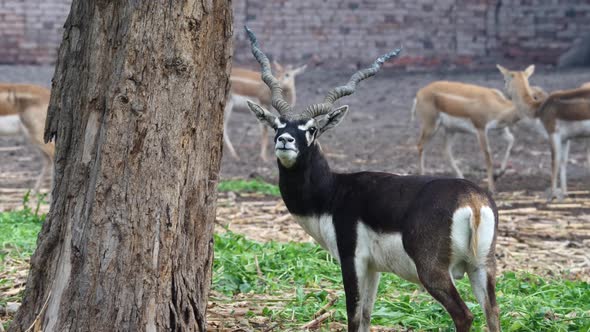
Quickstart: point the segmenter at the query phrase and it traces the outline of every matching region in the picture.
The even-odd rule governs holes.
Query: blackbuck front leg
[[[497,179],[505,173],[507,166],[508,160],[510,156],[511,152],[514,142],[514,137],[508,127],[505,127],[502,136],[507,143],[506,151],[505,152],[501,165],[499,173],[497,174],[495,178]]]
[[[356,270],[355,261],[355,257],[351,255],[346,257],[341,257],[341,268],[345,293],[348,324],[348,332],[355,332],[360,331],[359,329],[361,325],[362,311],[361,313],[362,303],[360,296],[359,284],[365,280],[360,280]]]
[[[378,286],[380,278],[380,273],[372,270],[368,268],[366,268],[360,284],[361,312],[361,320],[360,327],[359,331],[366,332],[370,332],[371,320],[371,316],[375,301],[377,293]]]
[[[560,163],[562,159],[562,146],[561,135],[558,133],[551,134],[549,139],[550,143],[552,168],[551,175],[551,186],[548,191],[547,200],[550,201],[557,197],[559,202],[563,200],[563,193],[558,192],[557,188],[558,174],[560,170]]]
[[[487,136],[487,131],[483,129],[478,129],[477,134],[479,143],[485,159],[486,165],[488,184],[488,188],[490,192],[495,193],[495,187],[493,169],[493,165],[492,158],[488,141]]]
[[[223,134],[223,138],[229,152],[232,157],[236,160],[240,160],[240,159],[233,146],[229,137],[228,126],[229,119],[232,113],[233,109],[234,103],[231,96],[230,96],[226,103],[226,105],[224,111]]]
[[[263,161],[264,162],[268,162],[267,150],[268,140],[268,128],[266,125],[260,124],[261,137],[260,140],[260,157]]]
[[[560,174],[561,194],[565,198],[567,195],[567,167],[569,155],[570,145],[570,139],[561,142],[562,155],[560,162]]]

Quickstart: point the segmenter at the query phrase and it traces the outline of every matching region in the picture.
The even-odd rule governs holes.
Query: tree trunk
[[[158,330],[205,331],[207,298],[210,285],[213,248],[212,234],[215,215],[216,191],[221,156],[223,108],[228,90],[232,30],[230,1],[226,0],[129,1],[74,0],[66,24],[54,78],[45,138],[56,138],[56,171],[50,211],[38,239],[38,247],[31,260],[31,269],[23,302],[9,330],[23,331],[33,324],[44,331],[154,331]]]

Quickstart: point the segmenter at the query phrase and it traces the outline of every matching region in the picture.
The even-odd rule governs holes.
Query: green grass
[[[305,243],[260,243],[248,240],[242,236],[230,232],[215,236],[215,257],[212,289],[229,297],[239,294],[246,299],[250,296],[281,298],[284,303],[279,306],[259,300],[265,305],[260,314],[279,324],[279,330],[295,330],[304,323],[310,321],[318,310],[328,302],[333,293],[338,295],[333,320],[344,323],[346,319],[345,306],[339,267],[329,255],[317,245]],[[501,312],[501,322],[504,331],[590,331],[590,285],[586,282],[557,279],[545,279],[532,274],[507,272],[498,277],[497,294]],[[451,319],[441,306],[417,286],[389,274],[384,274],[381,280],[378,296],[373,314],[373,324],[419,330],[445,330],[452,325]],[[10,278],[6,277],[14,266],[7,262],[23,260],[31,256],[44,217],[25,205],[22,210],[0,213],[0,286],[10,286]],[[467,279],[462,279],[457,284],[460,292],[475,315],[474,331],[483,330],[484,317],[472,294]],[[18,301],[21,293],[13,298],[0,301]],[[256,258],[261,274],[257,271]]]
[[[19,259],[27,258],[31,256],[35,248],[37,236],[41,228],[42,223],[45,219],[45,214],[38,213],[40,202],[34,207],[30,207],[28,194],[24,196],[23,209],[8,212],[0,213],[0,261],[3,261],[9,257]],[[2,271],[2,266],[0,266],[0,271]]]
[[[282,328],[293,328],[313,319],[313,314],[329,301],[328,294],[334,292],[341,295],[335,305],[336,312],[333,319],[345,323],[346,312],[339,267],[325,251],[313,244],[291,243],[285,244],[252,242],[237,234],[215,235],[215,255],[213,281],[213,289],[228,295],[243,293],[264,294],[279,296],[287,290],[296,289],[286,307],[276,310],[266,309],[261,312],[273,321],[282,324]],[[590,331],[590,285],[584,282],[555,279],[546,280],[533,274],[508,272],[498,277],[497,294],[501,312],[501,323],[504,331]],[[420,330],[437,330],[441,327],[452,327],[452,321],[443,308],[424,291],[414,292],[420,288],[391,274],[383,274],[373,315],[373,325],[398,326]],[[465,277],[457,283],[459,291],[476,317],[474,324],[475,330],[482,330],[485,325],[485,318],[470,289],[469,283]],[[257,256],[262,277],[257,272],[255,256]]]
[[[218,190],[221,192],[238,192],[259,193],[271,196],[280,197],[280,192],[278,186],[256,179],[250,180],[236,179],[231,180],[223,180],[219,183]]]

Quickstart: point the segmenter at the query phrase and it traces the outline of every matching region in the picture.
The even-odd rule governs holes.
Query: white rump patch
[[[361,264],[366,263],[373,270],[379,272],[392,272],[405,279],[412,282],[420,283],[415,264],[411,257],[408,255],[403,246],[402,237],[401,233],[380,233],[376,232],[360,221],[357,228],[357,247],[355,255],[355,264],[359,270]]]
[[[481,208],[479,225],[477,229],[477,235],[473,230],[471,224],[471,220],[473,212],[471,207],[462,207],[456,210],[452,217],[451,238],[452,257],[451,259],[450,272],[453,277],[458,279],[462,277],[466,270],[466,264],[472,266],[480,266],[485,264],[493,240],[495,229],[495,223],[493,211],[490,207],[485,206]],[[471,249],[472,236],[477,236],[477,248]]]

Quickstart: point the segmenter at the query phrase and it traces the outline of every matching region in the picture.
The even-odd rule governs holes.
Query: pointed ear
[[[505,77],[508,76],[509,76],[510,71],[504,67],[498,64],[496,65],[499,70]]]
[[[529,77],[534,73],[535,67],[535,65],[531,65],[529,66],[525,69],[524,74],[525,74],[527,78],[531,78]]]
[[[282,72],[284,68],[283,67],[283,66],[279,64],[276,60],[272,60],[274,61],[272,63],[275,68],[276,71],[278,72]]]
[[[302,65],[304,66],[301,66],[297,68],[293,71],[294,75],[298,75],[302,73],[306,70],[307,65]]]
[[[277,116],[266,110],[260,106],[248,100],[247,103],[249,108],[254,114],[261,123],[266,125],[276,130],[280,122]]]
[[[348,105],[345,105],[333,110],[317,119],[316,120],[318,124],[319,131],[318,137],[326,131],[332,128],[337,126],[344,118],[348,111]]]

